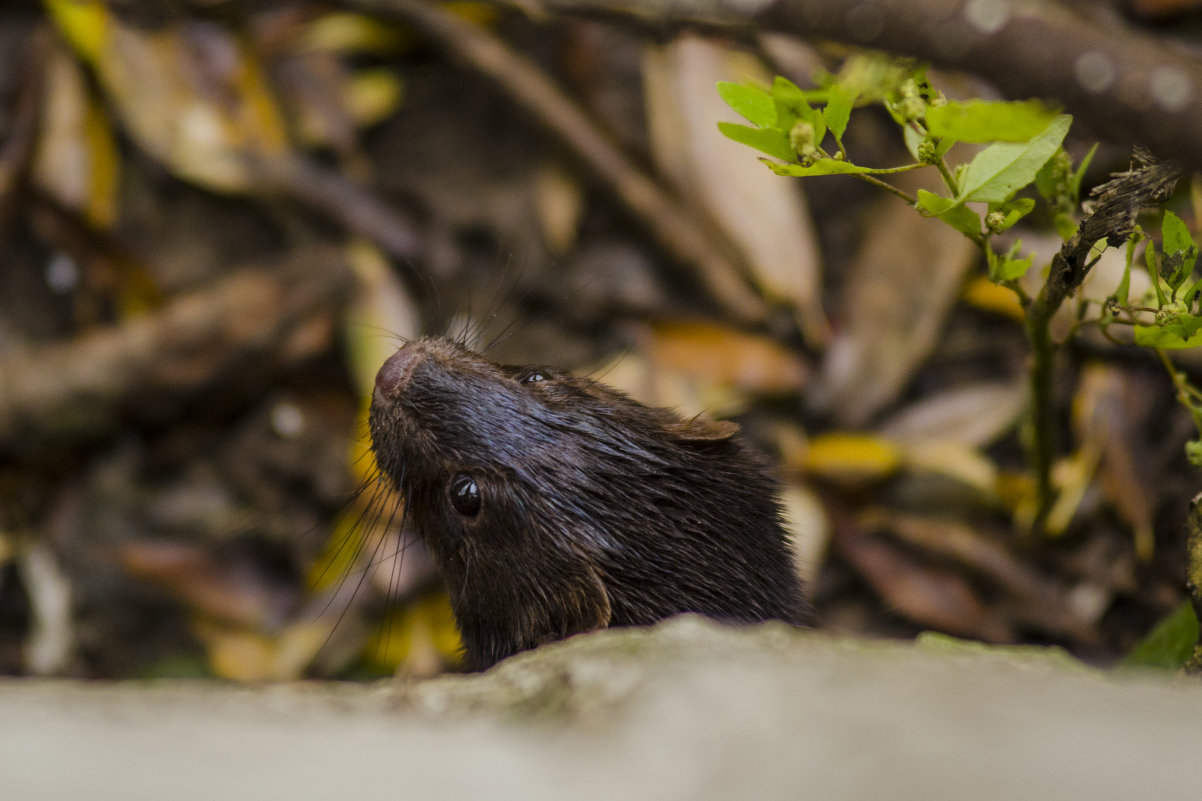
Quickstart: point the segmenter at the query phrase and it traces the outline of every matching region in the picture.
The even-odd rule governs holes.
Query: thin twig
[[[627,208],[634,220],[644,226],[663,249],[681,263],[696,267],[711,298],[736,318],[745,321],[761,321],[766,313],[766,304],[750,288],[745,269],[736,256],[737,250],[724,235],[693,213],[682,200],[650,178],[627,154],[617,147],[570,97],[545,75],[539,67],[484,30],[440,8],[420,0],[340,0],[345,7],[404,20],[457,59],[491,80],[568,147]]]
[[[917,204],[917,199],[900,189],[894,186],[865,173],[853,173],[856,177],[865,182],[896,195],[910,205]]]

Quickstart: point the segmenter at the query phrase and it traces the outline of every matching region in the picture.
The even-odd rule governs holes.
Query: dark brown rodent
[[[695,612],[730,621],[747,622],[775,619],[805,626],[808,609],[780,517],[777,489],[763,462],[735,436],[735,424],[681,419],[667,410],[647,407],[597,382],[547,367],[498,365],[447,339],[422,337],[399,350],[378,371],[369,421],[377,462],[405,496],[407,518],[430,551],[446,581],[470,669],[483,669],[514,653],[603,626],[647,625],[680,612]]]

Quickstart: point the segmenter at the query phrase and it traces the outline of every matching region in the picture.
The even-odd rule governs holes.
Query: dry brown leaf
[[[556,162],[545,162],[538,170],[535,187],[535,203],[543,236],[552,253],[562,256],[569,251],[576,241],[580,219],[584,208],[584,198],[581,186],[574,176]]]
[[[998,470],[995,463],[977,449],[952,440],[933,440],[900,445],[904,467],[909,471],[939,475],[973,488],[987,498],[992,499],[997,495]]]
[[[1147,471],[1140,466],[1146,464],[1144,440],[1134,429],[1141,421],[1142,415],[1132,413],[1132,389],[1125,373],[1120,368],[1094,363],[1083,370],[1073,408],[1073,428],[1081,449],[1099,457],[1098,473],[1104,495],[1121,517],[1132,528],[1137,556],[1143,560],[1151,559],[1154,548],[1154,521],[1155,501],[1146,477]]]
[[[806,366],[797,355],[771,338],[747,333],[722,325],[705,322],[662,321],[653,324],[640,343],[649,359],[659,366],[707,383],[728,385],[750,393],[769,394],[796,392],[802,388],[807,374]]]
[[[808,371],[800,358],[774,340],[717,324],[702,322],[662,321],[638,330],[638,349],[591,373],[609,384],[650,405],[672,408],[685,417],[705,412],[718,417],[735,414],[745,408],[751,394],[775,394],[798,391],[804,383]]]
[[[118,550],[118,559],[125,570],[136,577],[150,581],[161,586],[184,603],[193,611],[209,618],[251,630],[265,630],[275,625],[286,612],[286,600],[281,597],[279,589],[264,576],[255,572],[249,564],[227,562],[219,559],[206,549],[190,544],[161,541],[143,541],[124,544]]]
[[[72,584],[54,551],[44,542],[35,542],[21,551],[19,558],[22,580],[27,592],[31,622],[24,654],[26,668],[34,675],[54,675],[66,670],[75,646],[76,630],[72,606]]]
[[[963,279],[976,257],[975,247],[962,235],[940,221],[922,217],[894,198],[885,198],[867,233],[867,239],[853,262],[839,307],[845,323],[835,336],[822,365],[821,380],[815,380],[811,400],[818,410],[831,414],[842,426],[860,427],[897,398],[914,373],[932,351],[947,315],[958,296]]]
[[[825,559],[831,535],[831,524],[820,499],[807,487],[799,483],[790,483],[782,488],[781,499],[783,507],[785,528],[789,532],[798,572],[807,588],[814,586]]]
[[[746,394],[730,387],[702,382],[691,376],[664,365],[640,352],[632,351],[598,369],[587,371],[609,385],[648,405],[672,409],[685,418],[705,413],[712,416],[723,417],[739,413],[746,408],[748,401]]]
[[[978,447],[989,445],[1012,428],[1022,414],[1027,397],[1027,389],[1022,381],[986,382],[952,389],[925,397],[893,414],[878,427],[878,434],[906,445],[939,441],[951,441],[965,446]]]
[[[844,528],[836,532],[834,543],[840,552],[890,606],[909,619],[947,633],[977,638],[989,642],[1014,642],[1015,632],[978,595],[969,583],[957,573],[923,564],[887,542],[859,531]]]
[[[47,0],[48,9],[74,48],[91,66],[131,135],[142,147],[182,177],[220,191],[246,191],[260,179],[257,167],[285,155],[290,150],[285,124],[254,53],[227,30],[214,23],[194,20],[174,21],[155,30],[132,27],[97,0]]]
[[[995,582],[1007,595],[994,605],[1019,621],[1050,635],[1072,637],[1077,643],[1090,644],[1097,642],[1096,619],[1085,619],[1076,614],[1068,600],[1069,592],[1006,548],[1002,537],[989,536],[982,527],[944,518],[906,515],[891,511],[887,513],[869,513],[870,525],[885,529],[908,544],[940,557],[952,559],[975,572]]]
[[[60,46],[50,52],[45,78],[43,112],[33,164],[33,179],[39,187],[64,207],[76,212],[93,228],[107,228],[113,224],[117,215],[117,185],[120,166],[116,142],[103,112],[88,89],[86,76],[73,57]]]
[[[798,182],[783,180],[764,167],[746,147],[726,139],[715,127],[718,120],[740,120],[719,97],[714,85],[721,80],[771,82],[771,75],[759,61],[710,39],[688,34],[674,38],[669,44],[648,48],[644,65],[647,113],[655,161],[693,203],[725,230],[740,249],[761,291],[771,300],[785,302],[796,310],[802,330],[813,343],[823,342],[828,328],[821,306],[821,261],[808,208]]]

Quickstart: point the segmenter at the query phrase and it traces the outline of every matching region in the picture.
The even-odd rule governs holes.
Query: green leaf
[[[1066,135],[1072,120],[1070,115],[1058,115],[1041,133],[1029,141],[1020,143],[996,143],[982,150],[966,168],[961,183],[960,202],[976,201],[999,202],[1007,200],[1019,189],[1031,183],[1041,168],[1055,153]]]
[[[850,114],[857,96],[854,91],[837,83],[830,87],[829,99],[823,113],[827,125],[837,142],[842,146],[842,137],[848,125]]]
[[[766,165],[779,175],[799,177],[807,177],[824,175],[866,173],[892,173],[898,171],[894,169],[878,169],[852,164],[845,161],[832,158],[824,158],[816,161],[811,165],[805,166],[798,164],[783,164],[765,161]]]
[[[912,157],[917,161],[921,160],[919,153],[919,147],[923,142],[927,140],[926,136],[918,131],[913,126],[905,125],[902,129],[904,142]]]
[[[781,76],[776,76],[774,79],[771,94],[774,99],[786,105],[804,119],[813,114],[813,109],[806,100],[803,91],[791,81]]]
[[[1032,265],[1033,261],[1032,256],[1022,259],[1004,259],[999,262],[990,277],[995,283],[1017,280],[1025,275]]]
[[[1074,204],[1078,203],[1080,199],[1080,189],[1083,178],[1098,148],[1098,143],[1095,142],[1082,160],[1071,178],[1070,187]]]
[[[717,93],[731,108],[750,122],[762,128],[772,128],[777,122],[776,105],[772,95],[763,89],[754,85],[729,82],[717,82]]]
[[[1197,251],[1197,245],[1193,239],[1186,224],[1172,210],[1165,210],[1162,225],[1162,246],[1165,253]]]
[[[785,161],[796,162],[797,157],[789,144],[788,136],[784,133],[775,129],[756,128],[728,122],[719,122],[718,127],[721,133],[731,139],[756,149],[766,154]]]
[[[1134,260],[1135,248],[1139,238],[1138,228],[1128,239],[1126,248],[1124,273],[1120,283],[1111,297],[1118,303],[1125,306],[1129,303],[1131,270]]]
[[[1063,176],[1063,167],[1058,157],[1052,157],[1037,172],[1034,184],[1041,197],[1050,203],[1057,200],[1058,189],[1057,185]]]
[[[1169,322],[1158,325],[1135,325],[1134,330],[1134,342],[1139,345],[1164,349],[1183,349],[1196,347],[1202,344],[1202,337],[1197,336],[1202,327],[1202,317],[1192,315],[1182,314],[1176,316]]]
[[[1023,259],[1015,258],[1022,246],[1022,240],[1017,240],[1001,258],[991,259],[990,268],[990,279],[996,283],[1016,280],[1022,277],[1032,265],[1033,257],[1028,257]]]
[[[1199,634],[1199,625],[1191,604],[1186,601],[1164,619],[1138,644],[1127,655],[1120,664],[1130,667],[1143,667],[1175,670],[1183,666],[1190,656]]]
[[[808,103],[802,90],[789,80],[781,76],[776,76],[772,88],[772,96],[777,106],[777,121],[774,126],[788,133],[799,119],[807,123],[813,128],[813,145],[820,146],[826,132],[826,124],[823,114]]]
[[[1163,261],[1156,249],[1153,242],[1149,241],[1145,248],[1145,267],[1151,279],[1157,299],[1157,307],[1160,308],[1166,305],[1166,301],[1161,284],[1160,273],[1160,267]]]
[[[1038,101],[991,101],[973,100],[965,102],[950,102],[942,106],[933,106],[927,110],[925,118],[928,132],[935,137],[951,137],[961,141],[981,143],[998,141],[1007,142],[1026,142],[1044,131],[1057,114]]]
[[[958,204],[952,199],[940,196],[923,189],[919,189],[917,197],[917,207],[928,215],[939,218],[957,230],[971,237],[980,237],[982,228],[979,214],[962,204]]]
[[[1002,223],[995,228],[990,229],[995,233],[1000,233],[1006,231],[1034,209],[1036,201],[1032,198],[1018,198],[1002,204],[990,204],[988,212],[1001,212],[1004,216]]]
[[[1185,450],[1188,461],[1195,467],[1202,467],[1202,440],[1194,439],[1186,443]]]
[[[1053,225],[1057,233],[1063,241],[1067,242],[1075,235],[1078,229],[1078,224],[1072,216],[1065,214],[1056,214],[1053,219]]]
[[[1172,297],[1176,298],[1176,292],[1189,276],[1193,266],[1193,260],[1189,259],[1181,252],[1165,253],[1161,262],[1161,276],[1169,287]]]
[[[1183,294],[1181,300],[1187,309],[1192,308],[1194,301],[1202,287],[1202,279],[1199,279]]]

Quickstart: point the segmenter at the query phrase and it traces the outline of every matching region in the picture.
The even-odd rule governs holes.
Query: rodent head
[[[666,410],[647,407],[595,381],[550,368],[496,364],[445,338],[423,338],[409,343],[386,361],[377,376],[369,423],[377,462],[405,496],[407,518],[430,550],[447,582],[470,664],[483,667],[515,651],[612,623],[645,623],[685,610],[737,618],[786,617],[762,600],[727,587],[761,579],[743,574],[765,558],[756,552],[764,538],[776,562],[786,562],[774,486],[759,461],[734,440],[735,424],[681,419]]]
[[[683,449],[729,439],[738,428],[734,424],[693,419],[685,422],[665,410],[646,407],[595,381],[574,376],[551,367],[502,365],[488,360],[452,341],[425,337],[403,347],[382,366],[377,376],[371,416],[373,446],[382,469],[394,479],[412,507],[410,513],[437,516],[441,533],[462,544],[482,528],[512,545],[529,532],[527,515],[574,521],[575,547],[606,547],[615,544],[595,506],[620,501],[622,491],[655,490],[642,482],[679,470]]]

